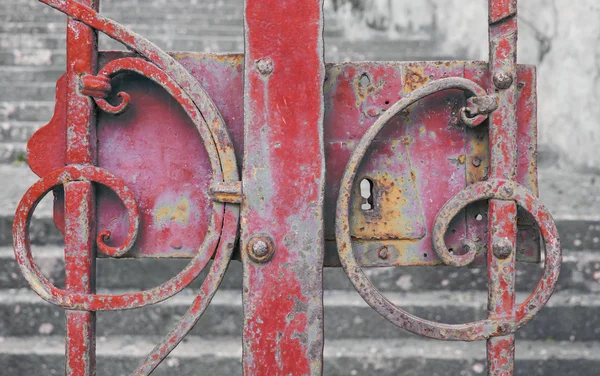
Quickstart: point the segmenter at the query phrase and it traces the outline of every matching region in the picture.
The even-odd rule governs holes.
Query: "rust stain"
[[[155,209],[155,221],[160,224],[162,224],[168,221],[177,222],[181,224],[186,224],[189,218],[190,208],[189,198],[185,197],[181,197],[175,205],[162,205]]]
[[[418,65],[408,64],[403,71],[404,75],[404,90],[407,94],[421,87],[426,84],[429,80],[428,76],[424,74],[422,65]]]

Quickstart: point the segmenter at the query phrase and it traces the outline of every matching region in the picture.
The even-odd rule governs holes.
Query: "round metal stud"
[[[505,259],[509,257],[512,252],[513,247],[511,243],[508,239],[502,238],[497,241],[493,244],[492,249],[494,256],[499,259]]]
[[[511,74],[507,72],[503,71],[499,71],[494,74],[493,79],[494,84],[496,88],[503,90],[507,89],[511,86],[513,82],[513,78]]]
[[[273,240],[267,235],[262,234],[253,236],[248,242],[246,247],[248,255],[254,262],[259,263],[264,263],[269,261],[272,257],[275,249]]]

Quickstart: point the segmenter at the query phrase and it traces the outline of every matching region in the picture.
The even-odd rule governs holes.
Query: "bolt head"
[[[512,187],[508,185],[502,187],[501,191],[502,191],[501,193],[508,198],[512,197],[514,193],[514,191],[513,187]]]
[[[248,242],[246,247],[248,255],[253,261],[259,263],[263,263],[268,261],[272,258],[274,251],[274,244],[272,240],[269,236],[265,235],[254,235]]]
[[[511,74],[507,72],[503,71],[499,71],[494,74],[493,79],[494,85],[499,89],[507,89],[511,86],[513,82],[513,78]]]
[[[262,58],[264,59],[260,59],[255,62],[255,65],[258,71],[261,75],[268,75],[272,73],[274,69],[273,62],[270,58]]]
[[[390,253],[387,247],[385,246],[384,246],[379,249],[378,254],[379,258],[383,260],[388,260],[390,256]]]
[[[479,157],[474,157],[472,161],[473,166],[475,167],[479,167],[481,165],[482,161]]]
[[[267,255],[268,251],[268,247],[267,243],[263,240],[258,240],[253,244],[252,248],[254,252],[254,254],[260,257],[263,257]]]
[[[496,241],[495,241],[492,247],[493,252],[494,256],[500,259],[505,259],[507,258],[511,255],[512,251],[512,247],[513,249],[511,242],[507,239],[503,238]]]

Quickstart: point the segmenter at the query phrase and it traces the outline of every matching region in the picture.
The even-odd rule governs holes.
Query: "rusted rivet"
[[[272,73],[274,69],[273,62],[270,58],[264,58],[256,61],[255,64],[258,71],[261,75],[268,75]]]
[[[512,197],[514,193],[514,189],[512,187],[508,186],[504,186],[502,189],[502,193],[507,197]]]
[[[383,246],[379,249],[378,254],[379,258],[383,260],[388,260],[390,256],[390,253],[387,247],[385,246]]]
[[[257,235],[252,237],[249,241],[247,245],[247,252],[249,257],[255,262],[259,263],[263,263],[268,261],[272,258],[274,251],[274,244],[272,240],[269,236],[265,235]]]
[[[513,79],[512,75],[504,71],[499,71],[494,74],[493,79],[494,85],[499,89],[507,89],[511,86],[513,82]]]
[[[510,255],[512,251],[512,244],[508,239],[502,238],[494,242],[493,246],[492,247],[494,256],[500,259],[505,259],[510,256]]]
[[[478,251],[478,247],[476,243],[474,241],[467,239],[463,239],[461,243],[462,243],[462,248],[465,254],[469,254]]]
[[[500,324],[498,328],[498,333],[500,334],[504,334],[509,333],[511,328],[510,324],[505,322],[505,323]]]
[[[472,161],[472,165],[475,167],[479,167],[481,165],[482,161],[479,157],[474,157]]]

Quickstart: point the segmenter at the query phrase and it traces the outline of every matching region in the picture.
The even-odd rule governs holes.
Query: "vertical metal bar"
[[[490,92],[499,94],[499,108],[490,115],[490,178],[501,178],[513,180],[516,178],[517,161],[516,83],[517,16],[517,0],[489,0],[489,36],[491,85]],[[515,283],[516,219],[517,207],[515,201],[490,200],[489,209],[488,264],[489,292],[488,309],[490,318],[507,321],[501,328],[508,329],[515,318]],[[490,338],[487,343],[488,375],[501,376],[513,375],[514,367],[515,340],[514,334]]]
[[[91,98],[80,94],[81,78],[87,74],[95,74],[97,69],[97,36],[95,31],[82,23],[69,18],[67,26],[67,139],[66,164],[90,164],[95,162],[95,109]],[[90,182],[70,182],[65,185],[65,290],[90,293],[95,291],[95,218],[93,186]],[[88,376],[95,375],[95,313],[82,311],[66,311],[67,336],[66,341],[66,374],[74,376]],[[77,0],[81,4],[98,9],[99,0]]]
[[[93,245],[95,230],[93,223],[95,219],[94,210],[93,189],[90,182],[71,182],[65,186],[65,274],[65,286],[66,290],[88,293],[94,292],[95,257]],[[66,375],[83,376],[95,375],[95,312],[77,311],[66,310],[67,325],[66,354]]]
[[[245,375],[322,375],[323,338],[322,271],[324,250],[323,219],[323,205],[325,172],[323,134],[323,84],[324,80],[322,0],[245,0],[245,145],[243,181],[244,201],[242,205],[242,251],[244,267],[244,315],[243,361]]]

